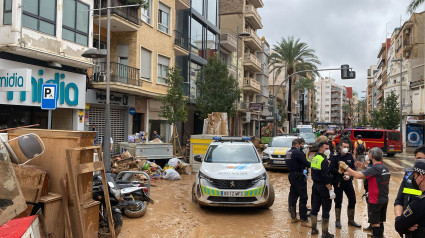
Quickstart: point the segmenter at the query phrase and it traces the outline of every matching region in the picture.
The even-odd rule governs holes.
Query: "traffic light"
[[[344,64],[346,65],[341,65],[341,79],[355,79],[356,75],[355,71],[352,71],[349,66],[348,64]]]

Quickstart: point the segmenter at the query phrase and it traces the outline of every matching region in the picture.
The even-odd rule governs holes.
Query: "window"
[[[330,95],[330,92],[327,92],[324,94],[329,95]]]
[[[363,139],[381,139],[383,137],[384,133],[383,131],[369,131],[355,130],[354,132],[354,136],[356,139],[358,135],[361,135]]]
[[[166,84],[166,80],[168,72],[169,64],[170,59],[166,57],[159,55],[158,56],[158,60],[157,77],[157,83],[164,84]]]
[[[203,6],[204,0],[194,0],[196,1],[192,1],[192,8],[202,15],[203,15]]]
[[[202,48],[203,30],[204,30],[202,25],[196,19],[192,18],[191,21],[191,39],[190,37],[191,45],[191,51],[192,53],[201,57],[202,57]]]
[[[12,0],[4,0],[4,4],[3,21],[3,25],[11,25],[12,21]]]
[[[330,101],[330,99],[328,98],[326,99],[324,100],[326,101]]]
[[[23,4],[25,7],[23,8],[22,25],[25,27],[38,31],[51,35],[55,35],[56,19],[56,0],[23,0]]]
[[[141,78],[151,81],[151,58],[152,52],[143,48],[141,48]]]
[[[159,3],[158,16],[158,29],[168,34],[169,34],[170,28],[169,30],[170,22],[170,8],[167,6],[161,3]]]
[[[63,27],[62,38],[69,41],[75,42],[75,43],[87,46],[88,44],[89,22],[89,6],[81,2],[74,0],[64,0],[63,7],[67,11],[63,11]]]
[[[147,4],[148,2],[148,7],[147,9],[141,8],[141,19],[145,22],[149,24],[151,24],[152,12],[152,0],[146,0]]]
[[[215,26],[217,25],[217,0],[208,0],[208,15],[207,19]]]
[[[330,86],[326,86],[326,88],[330,88]]]

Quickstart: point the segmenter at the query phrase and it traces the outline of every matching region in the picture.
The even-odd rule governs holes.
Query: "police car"
[[[263,152],[262,154],[264,167],[268,169],[286,169],[286,167],[285,156],[287,152],[292,146],[292,141],[300,137],[293,135],[285,135],[283,136],[279,136],[273,137],[273,138],[270,142],[270,144],[266,145],[267,147]]]
[[[249,137],[214,137],[208,148],[204,158],[200,156],[194,156],[195,160],[202,163],[192,188],[192,201],[199,203],[200,207],[209,206],[225,206],[254,207],[261,206],[266,208],[271,207],[274,202],[275,194],[266,171],[261,161],[258,153],[255,147],[251,142]]]

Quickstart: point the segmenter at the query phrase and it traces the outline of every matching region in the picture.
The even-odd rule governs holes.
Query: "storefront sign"
[[[249,106],[249,110],[252,111],[263,111],[263,104],[261,103],[250,103]]]
[[[424,126],[420,125],[417,125],[407,124],[407,145],[410,146],[418,146],[423,145],[424,135]]]
[[[85,108],[86,86],[86,75],[74,73],[48,68],[44,68],[32,65],[1,59],[0,60],[0,67],[5,68],[24,67],[32,73],[30,79],[30,87],[28,91],[14,92],[9,90],[6,92],[0,92],[0,104],[18,105],[25,106],[35,106],[40,107],[42,98],[42,85],[45,83],[52,83],[58,85],[58,91],[57,100],[58,108],[66,108],[83,109]]]
[[[135,105],[135,97],[130,95],[112,92],[110,94],[110,104],[113,105],[121,106],[134,107]],[[104,91],[88,89],[87,92],[86,103],[93,104],[106,104],[106,92]]]
[[[23,68],[25,69],[4,69],[0,70],[0,91],[30,91],[31,71],[31,69],[27,69]]]

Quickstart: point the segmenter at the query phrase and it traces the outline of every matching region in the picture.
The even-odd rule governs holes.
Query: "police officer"
[[[422,194],[422,192],[413,182],[413,168],[407,168],[402,181],[396,198],[394,204],[394,209],[395,217],[402,215],[403,210],[407,208],[407,206],[412,200],[414,198]],[[415,160],[421,159],[425,159],[425,145],[418,147],[415,151]],[[406,237],[411,237],[410,231],[406,232]]]
[[[290,184],[290,191],[288,199],[289,203],[289,207],[291,215],[292,223],[298,222],[296,215],[296,205],[298,198],[300,198],[299,205],[299,212],[301,221],[303,226],[308,226],[307,211],[307,207],[306,207],[308,198],[307,193],[307,179],[304,173],[305,168],[310,168],[310,164],[307,160],[305,155],[302,151],[302,147],[300,145],[303,143],[298,139],[294,139],[292,143],[291,149],[287,152],[285,160],[289,173],[288,177]]]
[[[343,197],[343,193],[344,191],[348,199],[347,216],[348,214],[348,225],[359,228],[362,227],[354,221],[356,200],[356,196],[352,182],[352,177],[347,174],[341,174],[338,172],[339,168],[339,161],[344,161],[351,169],[355,169],[353,156],[349,152],[349,144],[346,142],[341,142],[340,146],[340,150],[337,155],[331,156],[331,161],[329,170],[332,178],[332,184],[335,190],[336,196],[335,201],[335,212],[336,222],[335,224],[336,228],[341,228],[341,224],[340,220],[341,214],[341,208]]]
[[[416,161],[412,171],[413,177],[412,184],[422,192],[422,194],[411,201],[404,210],[403,213],[395,218],[395,228],[398,233],[402,236],[410,232],[409,237],[417,238],[421,237],[425,237],[425,191],[425,160],[420,159]]]
[[[331,209],[332,201],[336,196],[334,192],[330,183],[329,170],[329,163],[327,158],[330,154],[329,146],[327,141],[324,141],[319,144],[319,149],[317,153],[313,159],[311,163],[311,174],[313,182],[312,190],[311,207],[312,205],[311,215],[312,235],[318,234],[317,225],[317,215],[322,205],[322,238],[331,238],[335,235],[328,233],[329,219],[329,213]]]

